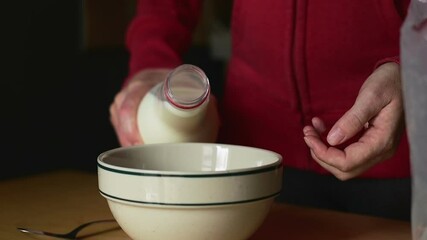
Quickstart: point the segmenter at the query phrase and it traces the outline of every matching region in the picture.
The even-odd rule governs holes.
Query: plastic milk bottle
[[[208,79],[204,72],[196,66],[188,64],[184,64],[174,69],[167,77],[164,81],[154,86],[144,97],[141,102],[137,111],[137,123],[140,134],[145,144],[155,143],[178,142],[216,142],[219,123],[218,113],[215,105],[210,102],[210,84]]]

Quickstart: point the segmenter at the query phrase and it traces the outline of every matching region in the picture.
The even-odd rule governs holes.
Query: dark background
[[[127,73],[128,54],[124,46],[124,31],[133,13],[134,1],[103,1],[95,0],[65,1],[47,0],[35,1],[26,0],[9,2],[3,8],[2,39],[3,77],[1,81],[2,98],[1,131],[2,135],[0,180],[59,169],[68,168],[96,172],[96,157],[103,151],[119,146],[109,120],[108,108]],[[184,56],[185,62],[198,65],[204,69],[209,77],[218,81],[211,81],[214,93],[220,91],[224,63],[220,61],[211,59],[208,47],[202,43],[204,38],[199,35],[189,52]],[[121,6],[117,7],[117,2],[121,2]]]

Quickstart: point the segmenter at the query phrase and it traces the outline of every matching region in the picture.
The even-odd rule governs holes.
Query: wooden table
[[[37,237],[19,232],[16,227],[26,227],[57,232],[66,232],[78,225],[88,221],[112,217],[105,199],[98,194],[97,174],[64,170],[4,181],[0,182],[0,239],[14,240],[19,239],[49,239],[45,237]],[[368,239],[379,240],[383,239],[388,240],[411,240],[411,234],[410,223],[406,222],[346,213],[301,207],[284,204],[276,204],[264,223],[250,240],[267,239],[271,240],[278,239],[305,240],[326,239],[330,240],[341,239],[361,240]],[[108,223],[92,227],[82,232],[83,239],[112,239],[116,240],[131,239],[114,223]]]

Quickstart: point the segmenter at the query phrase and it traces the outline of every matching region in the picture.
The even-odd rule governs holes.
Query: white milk
[[[189,109],[185,109],[175,106],[170,100],[165,97],[163,89],[165,83],[160,83],[151,89],[144,97],[139,106],[137,113],[137,122],[140,134],[145,144],[153,143],[176,142],[214,142],[216,141],[219,124],[217,109],[209,100],[209,96],[205,99],[201,101],[201,105]],[[180,99],[194,99],[203,94],[205,90],[198,88],[194,88],[190,87],[174,87],[173,94],[180,97]]]

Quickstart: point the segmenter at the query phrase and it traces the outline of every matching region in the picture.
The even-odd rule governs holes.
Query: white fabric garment
[[[405,108],[405,116],[408,132],[410,147],[411,166],[412,176],[412,210],[411,215],[412,237],[415,240],[427,240],[427,0],[415,0],[410,3],[408,14],[401,29],[401,59],[403,92]]]

